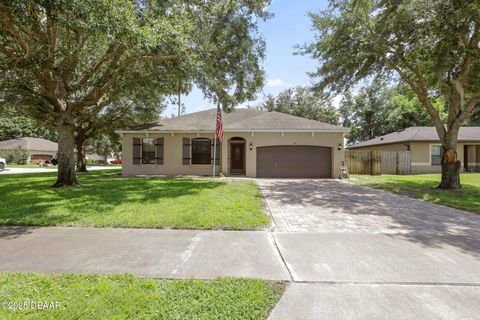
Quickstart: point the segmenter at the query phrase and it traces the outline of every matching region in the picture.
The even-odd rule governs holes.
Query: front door
[[[230,170],[232,174],[243,174],[245,173],[244,168],[245,168],[244,164],[245,154],[245,144],[243,143],[233,143],[231,144],[230,153]]]

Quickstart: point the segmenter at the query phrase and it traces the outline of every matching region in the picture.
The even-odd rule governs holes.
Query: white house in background
[[[99,155],[99,154],[93,151],[88,151],[89,148],[87,146],[86,159],[88,161],[92,161],[90,162],[101,164],[105,164],[105,158],[103,155]],[[113,155],[109,155],[107,158],[107,165],[111,161],[116,159]]]

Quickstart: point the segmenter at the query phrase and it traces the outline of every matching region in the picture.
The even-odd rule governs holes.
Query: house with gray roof
[[[56,155],[58,148],[58,144],[52,141],[40,138],[26,137],[11,139],[10,140],[0,141],[0,155],[4,155],[12,150],[18,149],[22,149],[27,151],[29,155],[28,162],[33,163],[43,163],[51,158]]]
[[[441,172],[441,144],[437,133],[434,127],[411,127],[363,142],[354,145],[348,148],[355,150],[365,150],[369,149],[383,151],[410,151],[412,173],[436,173]],[[480,172],[480,127],[462,127],[459,132],[457,150],[457,157],[462,163],[462,170],[465,172]]]
[[[342,127],[281,113],[248,108],[239,108],[223,114],[224,141],[215,144],[214,135],[216,120],[216,109],[197,112],[117,131],[122,137],[123,176],[152,175],[212,175],[215,161],[215,175],[258,177],[322,177],[330,178],[336,176],[344,160],[344,153],[343,149],[344,135],[349,130]]]

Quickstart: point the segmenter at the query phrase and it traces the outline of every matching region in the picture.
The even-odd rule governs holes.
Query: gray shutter
[[[139,138],[134,137],[132,140],[133,142],[133,159],[132,163],[135,165],[139,165],[141,161],[141,139]]]
[[[215,164],[218,165],[220,160],[220,150],[221,142],[217,140],[216,146],[215,159]],[[213,165],[214,152],[214,148],[215,144],[214,140],[212,140],[211,149],[211,164]]]
[[[163,165],[164,163],[164,139],[163,137],[161,138],[156,138],[155,142],[156,152],[156,158],[155,156],[156,164],[159,165]]]
[[[183,165],[190,165],[191,161],[190,152],[191,145],[190,140],[189,138],[183,138]]]

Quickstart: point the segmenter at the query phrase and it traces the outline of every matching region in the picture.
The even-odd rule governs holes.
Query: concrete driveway
[[[258,182],[274,221],[273,234],[278,247],[292,277],[293,282],[271,314],[270,319],[479,319],[480,307],[473,301],[480,301],[480,215],[454,209],[336,180],[302,180],[262,179]]]

